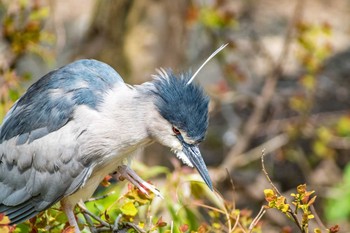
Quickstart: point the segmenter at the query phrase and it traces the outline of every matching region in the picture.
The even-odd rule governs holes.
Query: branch
[[[283,196],[277,188],[273,183],[270,178],[265,168],[264,161],[265,152],[263,149],[261,156],[262,170],[269,183],[272,187],[275,193],[276,193],[280,196]],[[292,216],[293,220],[296,224],[300,231],[304,233],[304,230],[297,217],[296,213],[294,213],[289,207],[288,212],[291,216]]]
[[[277,150],[288,143],[289,139],[289,137],[285,134],[280,134],[276,136],[263,143],[256,147],[250,150],[245,153],[238,155],[233,158],[232,159],[232,165],[235,167],[240,166],[244,166],[248,164],[253,161],[258,160],[261,156],[261,152],[263,149],[266,153],[270,153]]]
[[[114,195],[115,193],[115,191],[110,191],[112,192],[109,192],[101,196],[97,197],[92,197],[85,201],[86,202],[92,202],[94,201],[103,199],[110,196],[110,195]]]
[[[254,109],[248,120],[244,126],[242,135],[238,137],[240,139],[227,155],[225,160],[221,164],[219,168],[219,173],[217,177],[217,181],[223,179],[225,175],[224,169],[229,167],[230,171],[234,166],[234,161],[236,156],[244,152],[249,145],[251,140],[255,134],[267,108],[271,100],[276,88],[277,81],[282,72],[282,69],[290,51],[292,36],[295,26],[297,22],[301,15],[301,11],[304,1],[299,0],[296,5],[291,22],[289,25],[284,39],[283,48],[278,60],[278,61],[272,70],[270,75],[266,79],[265,83],[262,89],[261,94],[256,100],[256,104]]]
[[[264,206],[262,206],[258,214],[257,215],[253,220],[250,225],[248,231],[249,229],[249,233],[251,233],[256,224],[257,224],[266,212],[266,210]]]
[[[78,205],[82,212],[84,215],[84,213],[88,215],[96,220],[102,225],[109,228],[110,229],[111,229],[111,225],[103,220],[99,217],[90,212],[86,207],[83,202],[79,202]]]
[[[276,193],[280,196],[282,196],[282,195],[277,188],[273,183],[270,178],[265,168],[264,161],[265,154],[265,150],[263,150],[261,154],[261,158],[262,170],[265,176],[269,183],[273,188],[273,189],[275,192]]]

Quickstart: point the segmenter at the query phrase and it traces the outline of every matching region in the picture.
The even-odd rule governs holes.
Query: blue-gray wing
[[[93,60],[80,60],[47,74],[31,86],[28,90],[16,103],[5,117],[0,129],[0,210],[10,217],[12,223],[19,223],[48,208],[66,195],[76,191],[92,171],[87,165],[83,164],[74,158],[79,152],[79,146],[75,139],[85,130],[83,125],[75,127],[74,111],[78,108],[85,106],[92,111],[98,111],[98,107],[103,101],[104,94],[111,90],[118,83],[123,83],[122,79],[116,71],[106,64]]]
[[[95,60],[80,60],[75,62],[47,74],[31,86],[28,90],[15,104],[5,118],[0,133],[0,143],[13,137],[18,136],[17,143],[19,145],[29,142],[44,136],[49,133],[59,129],[69,121],[75,108],[80,105],[87,105],[94,110],[102,100],[103,93],[111,89],[116,82],[124,82],[115,70],[106,64]]]

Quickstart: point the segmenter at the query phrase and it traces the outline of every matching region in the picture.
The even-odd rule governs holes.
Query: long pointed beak
[[[199,149],[198,146],[186,144],[187,143],[183,143],[183,153],[188,157],[191,162],[195,167],[209,188],[213,191],[212,181],[211,180],[205,163],[202,157]]]

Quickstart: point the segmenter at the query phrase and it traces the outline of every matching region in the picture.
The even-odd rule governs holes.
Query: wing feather
[[[112,68],[106,64],[95,60],[80,60],[75,62],[47,74],[31,86],[27,91],[15,104],[6,116],[0,131],[0,143],[13,137],[18,136],[17,145],[22,145],[28,141],[31,142],[48,134],[59,129],[70,121],[75,108],[80,105],[86,105],[95,110],[100,102],[101,103],[103,94],[112,88],[114,84],[123,81],[119,74]]]
[[[123,81],[118,74],[112,68],[105,64],[94,60],[80,60],[50,73],[46,75],[30,87],[26,93],[17,101],[6,116],[0,130],[0,211],[9,216],[12,224],[19,223],[31,217],[48,208],[64,197],[73,193],[86,182],[92,171],[92,167],[77,160],[76,156],[85,157],[80,154],[78,139],[81,134],[86,131],[87,125],[83,125],[79,120],[74,118],[74,112],[79,108],[85,106],[93,112],[97,112],[98,106],[103,100],[104,94],[112,88],[115,83]]]

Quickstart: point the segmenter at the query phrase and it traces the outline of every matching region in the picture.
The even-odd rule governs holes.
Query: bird
[[[107,174],[116,172],[142,189],[144,187],[160,195],[158,190],[141,179],[128,165],[136,151],[152,143],[157,142],[171,149],[184,164],[196,168],[208,187],[213,190],[212,182],[198,146],[204,140],[208,125],[208,113],[209,97],[201,87],[192,81],[207,62],[227,45],[223,45],[214,52],[193,75],[189,71],[177,74],[170,69],[158,69],[152,80],[138,85],[128,85],[114,69],[105,63],[91,59],[78,60],[48,73],[33,84],[27,90],[14,104],[5,116],[0,128],[0,212],[9,217],[11,225],[20,223],[35,216],[59,201],[68,218],[69,224],[75,228],[75,232],[80,232],[73,211],[76,204],[91,197],[99,184]]]

